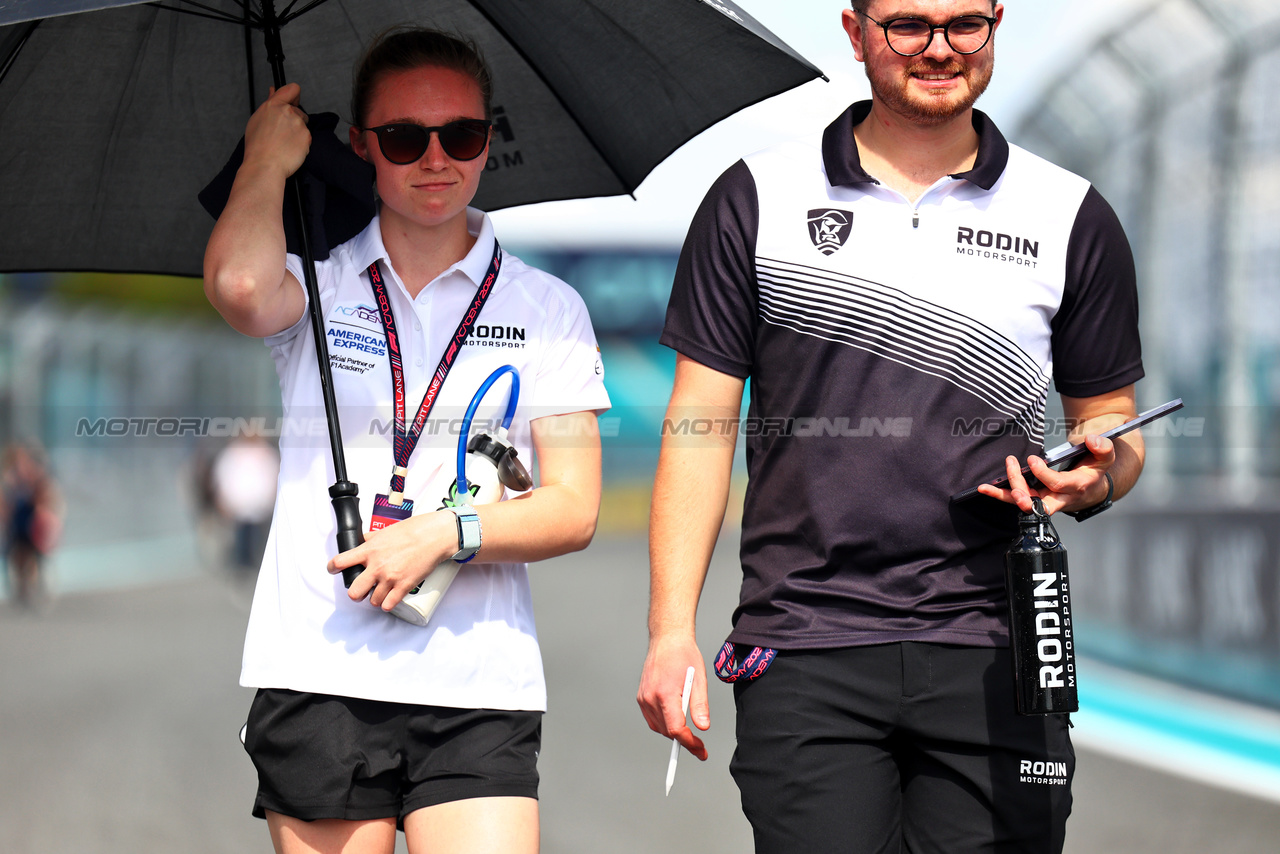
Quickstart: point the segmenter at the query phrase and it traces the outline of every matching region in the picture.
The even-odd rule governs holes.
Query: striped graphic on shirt
[[[857,348],[943,380],[977,397],[1026,432],[1038,444],[1043,444],[1044,410],[1051,377],[1027,353],[1000,333],[964,315],[875,282],[779,260],[756,257],[760,311],[763,321],[803,334]]]

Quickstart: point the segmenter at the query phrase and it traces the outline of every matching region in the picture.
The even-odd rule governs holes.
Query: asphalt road
[[[255,775],[236,738],[252,693],[235,684],[250,591],[227,576],[205,574],[179,582],[60,597],[43,614],[24,613],[0,602],[0,852],[7,854],[269,853],[266,826],[249,815]],[[713,686],[709,761],[701,764],[684,754],[670,799],[661,794],[669,745],[646,729],[633,700],[644,652],[647,573],[643,543],[601,540],[585,553],[533,567],[534,588],[551,698],[541,762],[543,851],[570,854],[672,851],[708,854],[751,851],[750,834],[726,768],[734,745],[731,691],[718,683]],[[1280,807],[1080,750],[1067,848],[1069,852],[1272,854],[1280,844]],[[725,633],[737,580],[732,547],[719,549],[702,606],[701,637],[709,655]]]

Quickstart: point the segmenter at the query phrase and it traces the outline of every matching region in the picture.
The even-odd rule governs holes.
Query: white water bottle
[[[451,559],[447,559],[441,563],[411,592],[390,611],[396,617],[419,626],[426,626],[439,603],[463,565]],[[452,505],[465,504],[476,505],[494,503],[502,500],[505,490],[498,473],[498,464],[488,455],[479,451],[470,451],[465,458],[468,495],[462,498],[457,495],[457,480],[453,482],[447,495],[436,512],[448,512],[445,508]]]

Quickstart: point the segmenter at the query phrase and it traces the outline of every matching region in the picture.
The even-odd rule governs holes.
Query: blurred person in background
[[[261,559],[274,507],[279,469],[279,455],[276,448],[255,432],[248,432],[237,437],[222,449],[212,463],[209,478],[216,507],[221,518],[233,528],[230,554],[232,566],[243,572],[256,568]]]
[[[5,527],[5,554],[8,582],[16,602],[24,607],[34,605],[45,591],[43,562],[54,548],[61,533],[61,505],[53,480],[47,469],[42,452],[35,445],[11,444],[5,449],[0,467],[1,502]]]
[[[1003,556],[1033,498],[1083,521],[1134,487],[1144,454],[1137,432],[1113,443],[1096,434],[1135,415],[1134,383],[1143,375],[1131,250],[1114,212],[1088,182],[1006,142],[990,119],[972,108],[993,74],[995,35],[1005,8],[988,0],[857,0],[841,17],[856,59],[864,64],[873,98],[853,105],[820,134],[750,155],[720,176],[695,216],[680,259],[662,341],[679,352],[668,422],[700,417],[731,426],[701,438],[677,429],[664,433],[651,514],[650,644],[637,697],[649,727],[705,759],[705,745],[685,724],[680,698],[687,666],[696,670],[689,711],[697,729],[710,728],[704,663],[696,642],[695,609],[725,510],[744,382],[752,380],[746,440],[748,475],[740,552],[744,578],[733,630],[716,661],[716,676],[734,684],[738,743],[730,766],[760,853],[1061,852],[1075,761],[1065,715],[1017,716],[1008,634]],[[1053,472],[1042,461],[1045,403],[1051,380],[1061,396],[1073,442],[1086,442],[1091,455],[1073,471]],[[999,473],[1009,473],[1009,489],[982,488],[982,497],[952,505],[950,497]],[[1040,484],[1030,488],[1019,467],[1027,459]],[[1027,769],[1048,767],[1053,778],[1036,777]]]

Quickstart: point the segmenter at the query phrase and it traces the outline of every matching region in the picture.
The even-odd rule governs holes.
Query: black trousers
[[[741,792],[743,810],[753,826],[757,854],[908,852],[915,854],[966,854],[970,852],[1058,854],[1063,847],[1075,761],[1065,716],[1025,717],[1016,714],[1010,651],[908,642],[884,645],[813,651],[781,651],[769,670],[753,682],[734,684],[737,707],[737,747],[730,768]]]

